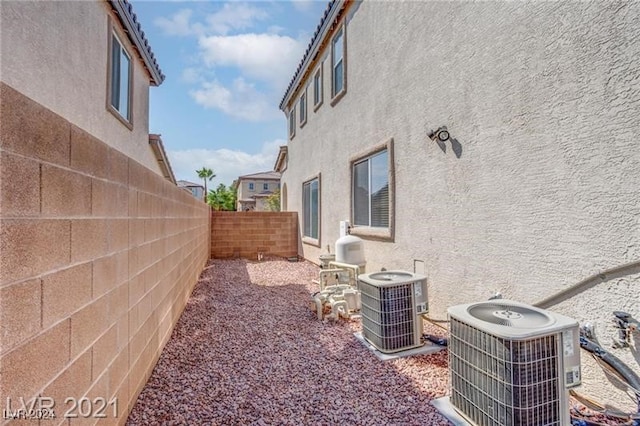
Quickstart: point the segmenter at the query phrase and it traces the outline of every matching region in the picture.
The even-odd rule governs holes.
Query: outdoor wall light
[[[431,131],[428,135],[429,138],[434,141],[444,142],[448,140],[450,138],[450,134],[448,131],[446,126],[442,126],[435,131]]]

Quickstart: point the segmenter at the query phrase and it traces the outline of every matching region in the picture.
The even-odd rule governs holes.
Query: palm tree
[[[204,167],[200,170],[196,170],[196,172],[200,178],[204,179],[204,188],[205,200],[206,202],[206,197],[208,193],[207,188],[207,180],[211,181],[212,179],[216,177],[216,175],[213,171],[212,169],[207,168],[203,166]]]

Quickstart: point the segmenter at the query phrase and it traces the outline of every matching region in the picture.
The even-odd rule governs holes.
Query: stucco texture
[[[321,231],[319,247],[302,243],[301,254],[313,261],[338,239],[339,221],[351,218],[350,157],[393,137],[395,177],[395,233],[393,242],[365,239],[367,270],[392,269],[412,270],[415,263],[428,278],[431,317],[445,318],[447,306],[488,299],[497,290],[508,298],[532,304],[603,270],[640,259],[640,152],[637,148],[640,131],[640,67],[640,3],[636,2],[402,2],[361,2],[348,9],[346,29],[347,94],[332,106],[330,100],[331,61],[326,48],[318,55],[324,67],[324,101],[288,143],[288,166],[281,181],[287,186],[287,209],[302,212],[302,182],[321,172]],[[626,310],[639,318],[638,275],[631,275],[599,285],[551,309],[584,321],[610,322],[612,309]],[[453,139],[440,145],[428,138],[428,132],[447,125]],[[639,373],[637,356],[621,353]],[[298,101],[303,85],[292,99]]]
[[[131,158],[160,174],[160,169],[148,143],[149,123],[149,91],[150,77],[128,39],[121,37],[132,57],[133,71],[132,119],[133,128],[129,129],[107,110],[107,72],[109,29],[109,16],[115,27],[119,24],[108,3],[103,1],[76,2],[72,1],[50,2],[18,1],[2,1],[0,7],[1,27],[1,48],[0,77],[5,83],[108,144]]]

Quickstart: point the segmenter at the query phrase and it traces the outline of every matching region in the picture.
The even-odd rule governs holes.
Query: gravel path
[[[310,282],[318,275],[319,267],[307,262],[291,263],[284,260],[273,259],[259,264],[244,260],[213,260],[208,263],[186,307],[147,384],[141,393],[127,421],[127,425],[174,424],[207,425],[395,425],[449,425],[430,404],[431,399],[446,394],[448,380],[446,351],[431,355],[381,362],[355,339],[353,333],[360,330],[360,321],[321,322],[309,308],[310,293],[318,289]]]

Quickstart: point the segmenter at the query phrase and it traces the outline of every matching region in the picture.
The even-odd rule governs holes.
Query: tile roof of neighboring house
[[[312,53],[316,53],[321,42],[324,34],[329,29],[334,17],[344,3],[344,0],[330,0],[323,15],[299,64],[292,78],[280,103],[279,108],[284,111],[285,102],[295,89],[302,72],[308,63],[316,57],[311,55]]]
[[[273,171],[269,171],[265,172],[262,172],[251,174],[240,176],[239,179],[268,179],[279,180],[281,177],[281,173]]]
[[[151,77],[152,84],[156,86],[160,85],[163,81],[165,77],[160,68],[157,62],[154,54],[143,31],[131,4],[128,0],[108,0],[108,2],[117,15],[130,40],[134,45],[138,51]]]
[[[168,180],[174,184],[176,184],[176,182],[174,174],[163,144],[160,134],[149,134],[149,143],[153,151],[160,168],[164,177]]]
[[[179,187],[200,187],[204,189],[204,186],[199,184],[184,180],[179,180],[178,179],[177,184]]]

